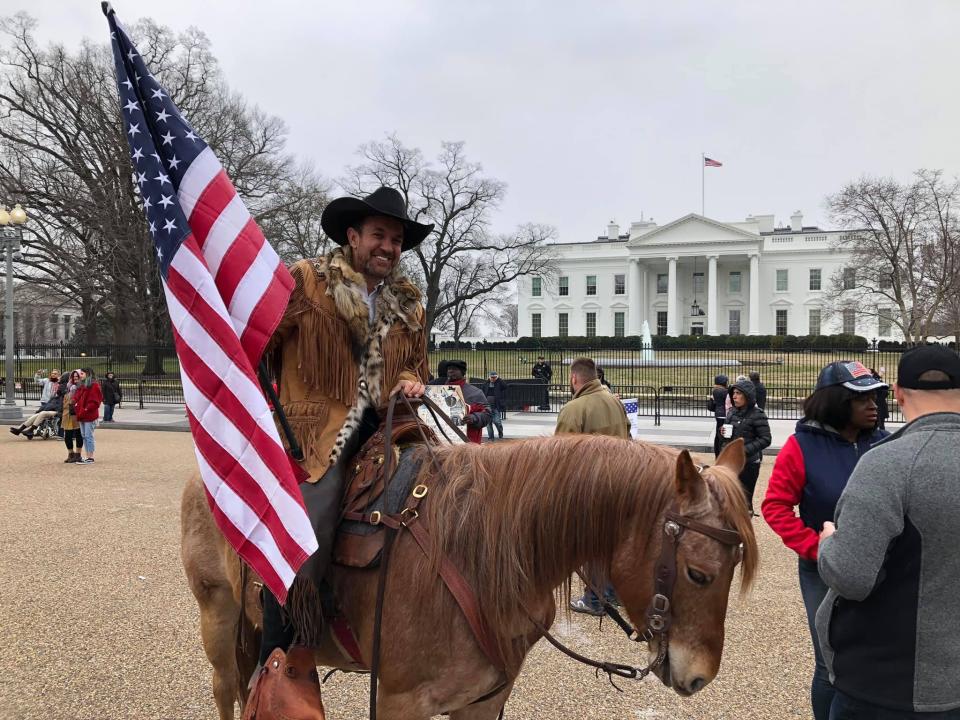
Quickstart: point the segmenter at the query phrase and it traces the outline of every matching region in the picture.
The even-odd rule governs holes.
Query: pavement
[[[653,417],[641,417],[638,421],[640,440],[683,448],[696,452],[712,452],[715,424],[712,418],[679,418],[661,417],[659,427]],[[141,430],[190,432],[183,405],[148,405],[143,409],[122,407],[115,410],[115,423],[102,423],[97,430]],[[543,437],[553,434],[558,413],[547,412],[510,412],[504,422],[505,438]],[[769,420],[772,442],[765,455],[776,455],[795,429],[796,420]],[[888,430],[894,431],[900,425],[888,424]]]

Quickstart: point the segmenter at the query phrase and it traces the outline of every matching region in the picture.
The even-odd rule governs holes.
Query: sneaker
[[[22,433],[23,436],[30,440],[32,440],[35,434],[32,428],[25,430]]]
[[[95,462],[94,458],[82,458],[75,461],[75,462],[79,464],[91,464]]]
[[[605,615],[604,609],[593,605],[581,598],[579,598],[570,602],[570,609],[575,612],[589,615],[595,617],[601,617]]]

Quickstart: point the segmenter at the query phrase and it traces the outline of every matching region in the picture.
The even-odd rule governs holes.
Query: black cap
[[[897,385],[903,388],[925,390],[955,389],[960,388],[960,356],[954,351],[946,347],[938,345],[928,345],[915,348],[903,354],[898,365]],[[919,380],[920,376],[929,371],[940,371],[948,376],[949,380]]]
[[[887,384],[874,377],[868,368],[858,361],[838,361],[829,364],[822,369],[818,377],[815,390],[820,390],[826,387],[841,385],[855,392],[868,392],[887,387]]]
[[[465,374],[467,370],[467,365],[465,361],[459,359],[447,360],[447,368],[453,367],[458,368],[461,372]]]

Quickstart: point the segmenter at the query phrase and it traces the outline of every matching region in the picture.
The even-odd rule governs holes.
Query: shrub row
[[[728,335],[705,336],[683,335],[675,337],[669,336],[652,336],[653,349],[681,349],[685,350],[700,349],[772,349],[795,350],[813,349],[830,350],[835,349],[866,350],[870,345],[865,337],[853,335],[838,334],[826,336]],[[556,337],[520,337],[516,342],[481,342],[476,344],[475,350],[494,350],[537,349],[545,351],[564,351],[580,349],[591,350],[604,349],[643,350],[642,338],[638,336],[615,337],[611,336],[598,336],[592,337],[576,336]],[[439,349],[473,349],[469,343],[444,342],[440,344]]]

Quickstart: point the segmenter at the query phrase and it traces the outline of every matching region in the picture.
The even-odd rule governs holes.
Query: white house
[[[775,228],[774,215],[749,216],[744,222],[724,223],[692,213],[660,227],[652,221],[633,223],[624,235],[612,221],[605,236],[589,242],[559,243],[555,246],[557,275],[550,278],[524,277],[519,286],[519,335],[524,336],[639,335],[645,319],[653,334],[668,335],[697,334],[826,335],[843,332],[879,339],[901,339],[898,331],[885,316],[885,308],[873,308],[870,313],[848,310],[829,316],[823,302],[835,272],[843,270],[848,256],[834,247],[841,231],[829,231],[803,225],[800,211],[791,216],[790,227]]]

